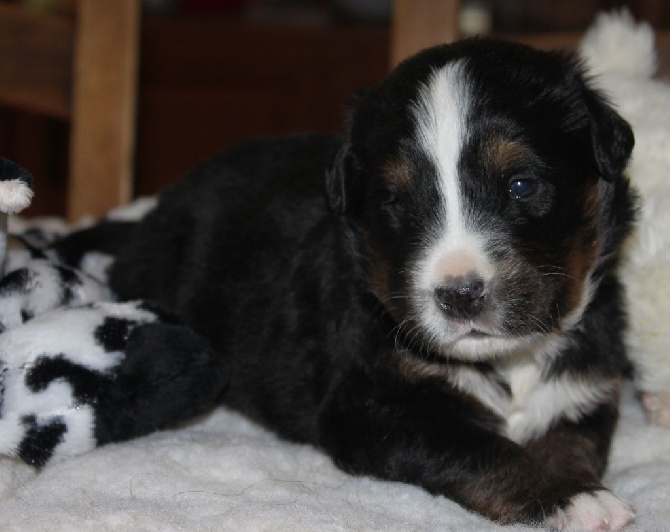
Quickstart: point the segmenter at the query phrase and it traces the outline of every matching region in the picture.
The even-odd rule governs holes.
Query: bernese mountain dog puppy
[[[621,529],[634,518],[631,507],[600,484],[617,418],[618,393],[628,363],[621,335],[625,325],[621,288],[616,275],[620,246],[634,218],[635,197],[623,173],[635,141],[631,129],[591,84],[578,60],[570,56],[492,40],[474,39],[428,49],[400,64],[389,77],[357,98],[344,136],[312,135],[249,142],[209,160],[164,193],[157,206],[120,243],[110,274],[111,287],[122,300],[144,299],[170,310],[214,345],[231,376],[223,402],[292,441],[313,443],[349,473],[415,484],[500,523],[531,523],[570,529]]]

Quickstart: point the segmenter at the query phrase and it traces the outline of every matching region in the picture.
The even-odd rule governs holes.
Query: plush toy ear
[[[628,162],[634,146],[634,135],[630,126],[596,90],[586,90],[585,101],[589,118],[591,140],[595,164],[600,176],[609,181],[616,179],[624,170]]]
[[[8,222],[7,218],[9,214],[14,214],[19,212],[25,208],[30,204],[33,193],[32,189],[33,183],[33,177],[29,172],[15,163],[5,158],[0,158],[0,277],[4,272],[5,262],[7,250],[8,237],[7,232]]]
[[[0,158],[0,212],[7,213],[16,213],[27,207],[30,203],[32,196],[33,177],[29,172],[12,161],[4,158]]]

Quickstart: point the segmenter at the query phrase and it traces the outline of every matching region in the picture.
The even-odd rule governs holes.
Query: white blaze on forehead
[[[458,62],[449,64],[434,72],[422,88],[415,109],[418,141],[424,152],[435,165],[440,192],[444,203],[447,225],[452,232],[463,231],[462,211],[459,198],[460,194],[458,178],[458,163],[466,132],[465,123],[469,103],[464,76],[462,63]]]
[[[414,109],[418,144],[435,167],[438,192],[440,196],[441,210],[439,221],[429,234],[429,248],[422,268],[429,282],[438,283],[446,276],[458,276],[476,272],[487,280],[492,274],[484,249],[485,236],[472,227],[464,202],[460,182],[458,165],[462,150],[467,138],[467,123],[470,104],[469,89],[463,62],[458,61],[435,70],[421,89]]]

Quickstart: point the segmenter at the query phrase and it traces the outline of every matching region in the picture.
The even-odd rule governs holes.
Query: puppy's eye
[[[396,215],[401,215],[405,213],[405,206],[401,200],[400,200],[396,194],[389,194],[389,196],[385,199],[384,203],[384,207]]]
[[[510,181],[509,186],[509,194],[512,199],[525,199],[533,195],[536,191],[538,187],[537,181],[526,178],[515,178]]]

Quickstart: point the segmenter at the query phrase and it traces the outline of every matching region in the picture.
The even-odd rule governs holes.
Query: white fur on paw
[[[557,514],[547,519],[546,524],[560,530],[573,531],[617,531],[623,529],[635,519],[635,513],[632,507],[627,503],[612,493],[606,490],[602,490],[592,493],[581,493],[573,497],[568,507],[557,512]]]
[[[670,392],[644,392],[642,395],[642,401],[647,413],[649,421],[654,424],[670,428]]]

